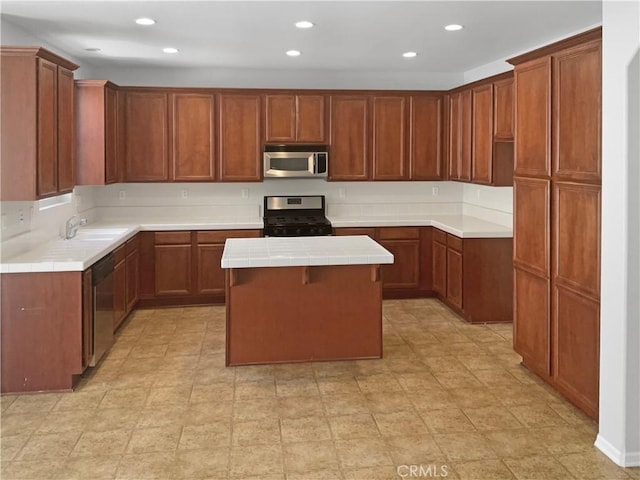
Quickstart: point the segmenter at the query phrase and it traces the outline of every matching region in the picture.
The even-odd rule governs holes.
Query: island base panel
[[[372,358],[382,358],[382,296],[378,265],[351,265],[343,266],[285,267],[249,268],[227,270],[227,336],[226,365],[236,365]]]

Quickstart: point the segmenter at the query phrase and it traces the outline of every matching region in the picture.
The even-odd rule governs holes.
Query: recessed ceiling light
[[[301,52],[297,50],[290,50],[286,52],[286,55],[293,57],[296,57],[301,55]]]
[[[446,31],[457,31],[463,29],[463,26],[458,24],[451,24],[444,27]]]
[[[100,52],[101,50],[100,48],[92,47],[88,48],[85,48],[85,51],[92,52]]]
[[[139,18],[134,21],[137,23],[137,24],[147,26],[152,25],[156,23],[156,21],[150,18],[142,17],[144,18]]]
[[[300,22],[296,22],[295,25],[297,28],[304,29],[310,28],[314,26],[314,25],[312,22],[308,21],[298,21]]]
[[[401,54],[406,58],[412,58],[417,56],[417,53],[412,51],[411,51]]]
[[[165,48],[163,48],[163,52],[165,53],[172,54],[178,53],[179,51],[177,48],[169,47]]]

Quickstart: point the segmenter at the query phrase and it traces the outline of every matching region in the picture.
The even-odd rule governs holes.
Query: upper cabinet
[[[73,72],[78,66],[42,48],[0,47],[0,93],[2,100],[0,108],[2,174],[1,201],[33,200],[71,191],[75,183],[74,128],[74,91]]]
[[[515,115],[514,102],[514,81],[513,76],[509,78],[493,82],[493,136],[494,140],[513,140],[514,136],[514,119]]]
[[[330,140],[329,179],[335,181],[347,181],[370,180],[369,123],[369,97],[365,95],[331,95],[330,100]]]
[[[443,124],[443,98],[439,95],[412,95],[409,99],[409,177],[413,180],[443,180],[442,163],[443,151],[442,146]]]
[[[326,143],[327,134],[325,96],[307,94],[303,95],[287,94],[274,94],[264,96],[265,118],[265,142],[293,142],[316,143]]]
[[[119,163],[118,150],[118,93],[117,86],[107,81],[101,80],[77,80],[75,84],[76,135],[77,185],[103,185],[122,181],[122,169]]]
[[[400,95],[392,96],[373,96],[372,101],[372,146],[373,180],[407,180],[409,175],[407,150],[408,130],[408,97]]]
[[[242,182],[262,180],[261,104],[261,96],[257,94],[223,94],[219,95],[218,124],[219,160],[219,181],[238,181]]]

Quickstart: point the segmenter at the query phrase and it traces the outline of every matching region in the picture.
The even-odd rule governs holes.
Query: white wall
[[[602,243],[600,365],[600,413],[599,432],[595,445],[620,466],[640,466],[640,201],[638,190],[640,186],[639,148],[640,122],[640,4],[636,2],[604,1],[603,6],[603,103],[602,166],[603,170],[602,197]]]

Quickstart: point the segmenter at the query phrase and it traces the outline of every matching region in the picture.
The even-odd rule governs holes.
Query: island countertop
[[[226,241],[221,263],[222,268],[247,268],[297,266],[341,265],[384,264],[391,264],[395,261],[393,255],[386,249],[366,235],[354,236],[282,237],[273,237],[230,239]]]

